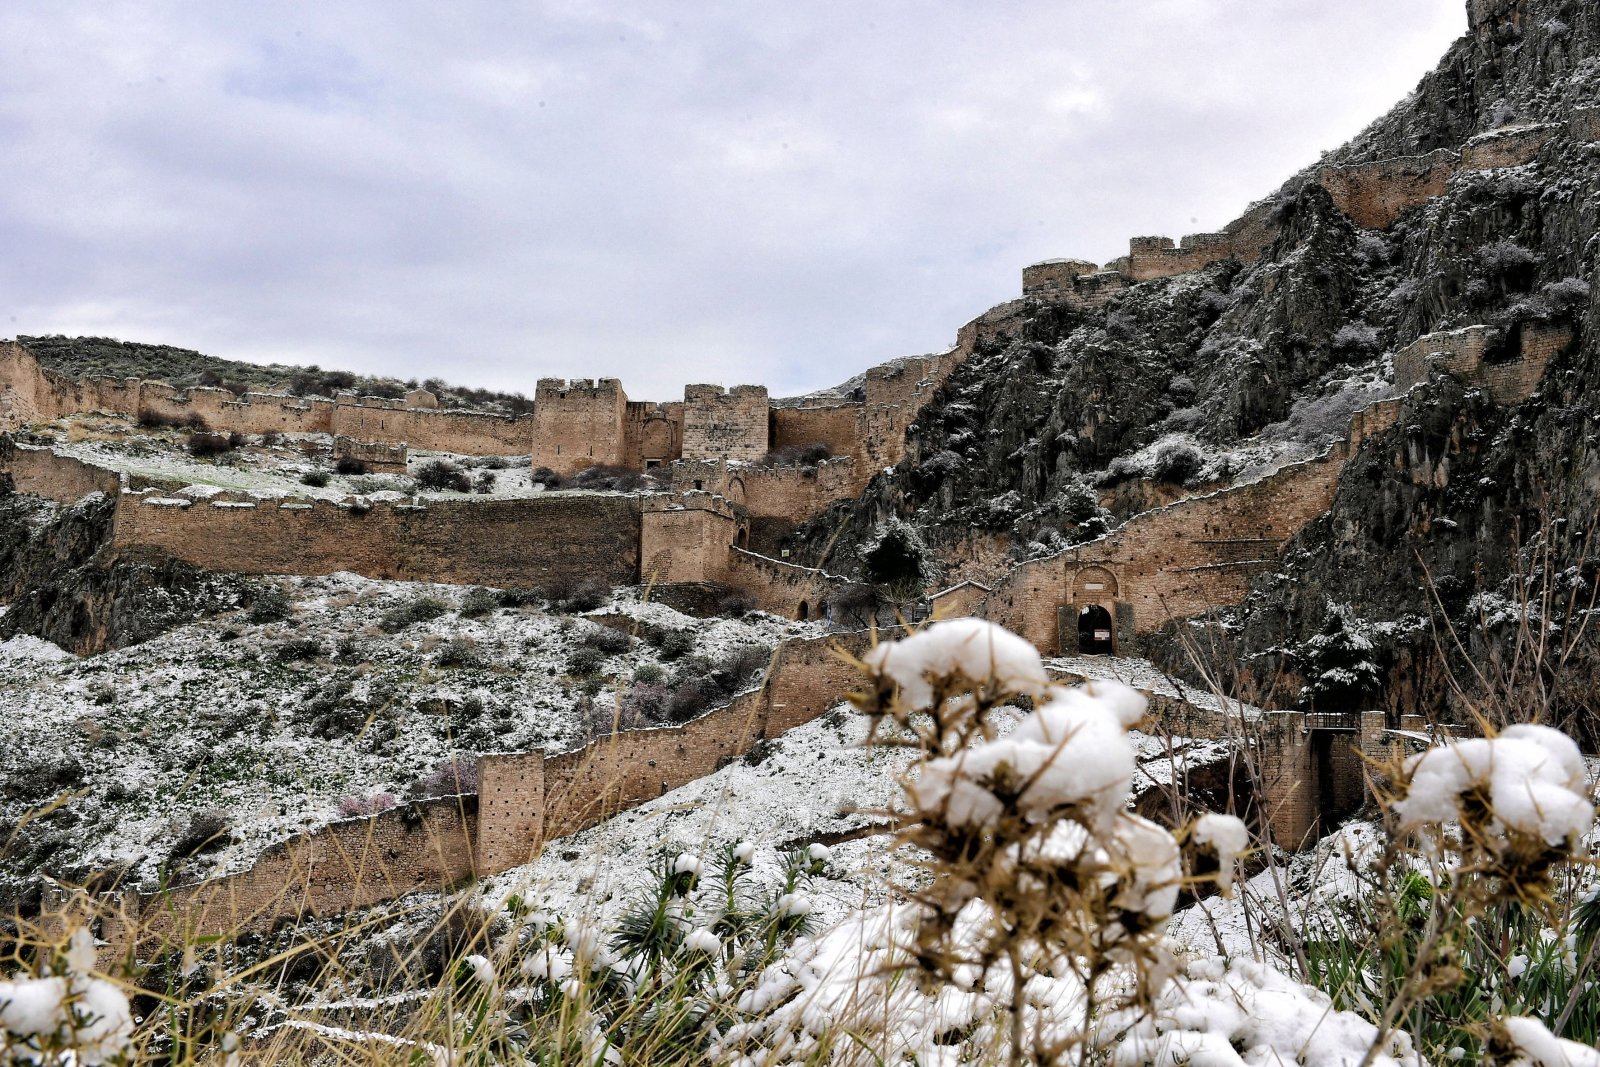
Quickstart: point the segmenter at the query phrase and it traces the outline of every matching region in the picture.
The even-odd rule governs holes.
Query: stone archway
[[[1079,653],[1087,655],[1115,655],[1115,633],[1111,611],[1099,604],[1090,604],[1079,609],[1077,623]]]
[[[741,505],[746,504],[746,487],[742,479],[735,477],[729,481],[726,494],[729,500]]]
[[[1072,589],[1072,602],[1079,605],[1090,603],[1110,604],[1117,600],[1119,591],[1117,579],[1109,569],[1099,566],[1087,566],[1078,570],[1073,578]]]
[[[678,458],[673,424],[667,418],[658,416],[647,420],[640,434],[641,459],[644,467],[648,468],[667,464]]]

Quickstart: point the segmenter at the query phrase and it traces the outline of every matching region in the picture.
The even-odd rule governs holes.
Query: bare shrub
[[[227,453],[234,449],[238,443],[235,439],[238,435],[197,431],[190,434],[186,443],[186,450],[193,456],[200,458],[208,458]]]
[[[341,799],[338,805],[337,811],[339,818],[368,817],[396,807],[399,799],[392,793],[381,792],[365,797],[346,797]]]
[[[231,823],[225,812],[214,810],[209,810],[194,814],[186,827],[177,837],[168,855],[169,861],[181,860],[223,847],[231,840]]]
[[[407,792],[414,797],[425,798],[475,793],[478,787],[478,760],[468,757],[456,756],[442,761],[408,785]]]
[[[433,491],[452,491],[464,493],[470,492],[472,487],[469,475],[457,464],[447,460],[435,459],[422,464],[413,475],[417,488]]]

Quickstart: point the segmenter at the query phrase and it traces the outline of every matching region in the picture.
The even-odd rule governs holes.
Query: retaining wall
[[[16,491],[48,498],[69,505],[89,493],[100,492],[116,497],[121,491],[121,479],[115,472],[68,457],[58,455],[51,450],[18,445],[6,438],[0,440],[0,468],[7,472]]]
[[[502,500],[427,501],[419,506],[374,501],[369,510],[324,500],[248,501],[221,499],[188,502],[130,493],[120,497],[113,535],[113,547],[120,553],[154,550],[204,568],[250,574],[323,574],[346,570],[374,578],[511,586],[539,586],[555,578],[594,579],[620,585],[638,582],[641,501],[638,497],[588,493],[561,494]]]

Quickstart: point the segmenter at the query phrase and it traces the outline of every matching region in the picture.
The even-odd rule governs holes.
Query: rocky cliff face
[[[0,601],[9,605],[0,618],[0,641],[20,633],[42,637],[74,652],[92,653],[143,641],[176,625],[237,604],[241,580],[233,576],[210,574],[173,560],[106,559],[105,546],[109,543],[114,501],[93,493],[67,508],[36,497],[10,493],[0,486]]]
[[[1214,628],[1239,678],[1261,687],[1278,678],[1288,699],[1311,699],[1328,647],[1371,645],[1382,688],[1341,694],[1345,700],[1464,710],[1457,685],[1476,683],[1468,660],[1491,660],[1514,639],[1515,573],[1534,571],[1531,595],[1551,594],[1544,618],[1589,598],[1598,550],[1583,536],[1597,525],[1600,344],[1590,283],[1600,228],[1600,144],[1573,132],[1574,118],[1600,101],[1600,7],[1571,0],[1472,0],[1472,27],[1410,97],[1323,163],[1350,164],[1466,147],[1496,133],[1548,122],[1562,125],[1526,163],[1457,172],[1438,195],[1405,211],[1387,230],[1357,228],[1307,170],[1278,193],[1279,235],[1258,263],[1218,263],[1202,271],[1134,286],[1102,308],[1077,313],[1039,301],[1013,336],[979,353],[957,371],[908,436],[908,459],[874,481],[862,500],[816,521],[796,539],[797,553],[848,571],[860,545],[887,516],[904,516],[919,527],[951,578],[960,577],[974,532],[1008,546],[1014,559],[1089,537],[1139,507],[1238,478],[1315,449],[1343,428],[1344,414],[1394,389],[1389,355],[1424,334],[1482,323],[1495,328],[1500,358],[1533,326],[1564,325],[1576,335],[1529,399],[1509,409],[1456,379],[1437,377],[1410,395],[1398,426],[1366,442],[1343,476],[1334,509],[1290,544],[1281,570],[1259,580],[1249,601]],[[1176,640],[1152,642],[1151,651],[1177,667],[1187,659]],[[1465,655],[1435,634],[1442,618],[1458,626]]]

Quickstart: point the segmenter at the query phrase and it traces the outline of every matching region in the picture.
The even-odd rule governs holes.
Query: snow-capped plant
[[[0,981],[0,1064],[34,1064],[50,1067],[122,1063],[130,1055],[133,1021],[128,1000],[119,986],[92,974],[95,962],[94,940],[86,929],[78,928],[39,964],[36,972]]]

